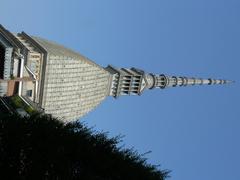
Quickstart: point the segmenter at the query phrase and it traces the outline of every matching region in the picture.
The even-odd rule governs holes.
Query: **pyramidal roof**
[[[46,113],[50,113],[54,116],[62,118],[66,120],[71,120],[76,119],[81,117],[96,107],[102,101],[108,96],[108,89],[110,81],[110,74],[103,68],[78,53],[57,44],[41,38],[34,37],[32,38],[47,51],[46,65],[45,69],[43,86],[44,86],[42,102],[42,107]]]
[[[53,42],[37,37],[32,37],[23,32],[17,34],[13,34],[0,25],[0,96],[10,96],[18,94],[20,98],[31,106],[39,110],[52,115],[66,121],[72,121],[80,118],[99,105],[107,96],[111,96],[117,98],[124,95],[141,95],[145,90],[157,88],[162,89],[169,87],[201,85],[226,84],[232,82],[227,80],[207,78],[207,79],[179,76],[169,76],[162,74],[157,74],[147,73],[141,69],[133,68],[117,68],[110,66],[103,68],[80,54]]]

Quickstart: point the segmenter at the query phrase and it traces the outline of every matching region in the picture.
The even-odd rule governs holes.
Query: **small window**
[[[32,90],[27,90],[27,93],[26,93],[28,97],[32,97]]]

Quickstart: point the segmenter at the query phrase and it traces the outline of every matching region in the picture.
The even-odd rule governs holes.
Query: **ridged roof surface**
[[[45,112],[51,114],[56,117],[62,118],[63,120],[68,121],[75,120],[81,117],[93,109],[103,101],[108,94],[110,74],[105,70],[101,67],[80,54],[73,51],[55,43],[36,37],[31,37],[48,52],[46,66],[45,74],[41,75],[44,79],[44,84],[42,100],[42,108],[44,108]]]

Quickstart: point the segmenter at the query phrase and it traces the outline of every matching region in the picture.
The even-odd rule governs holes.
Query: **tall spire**
[[[141,70],[134,68],[129,69],[123,68],[119,69],[112,66],[108,66],[106,69],[111,75],[111,84],[109,90],[109,95],[115,97],[115,98],[121,95],[141,95],[142,92],[146,89],[160,88],[163,89],[167,87],[185,86],[200,85],[224,84],[233,82],[233,81],[218,79],[212,79],[190,78],[184,77],[168,76],[163,74],[159,75],[155,75],[150,73],[146,73],[142,70]]]
[[[162,75],[164,74],[158,75],[154,75],[150,74],[151,77],[152,75],[152,80],[150,81],[148,81],[150,88],[158,87],[161,88],[171,87],[180,86],[198,85],[205,85],[222,84],[230,83],[233,81],[218,79],[214,79],[208,78],[210,79],[194,78],[182,77],[170,76]],[[147,76],[149,76],[148,74]]]

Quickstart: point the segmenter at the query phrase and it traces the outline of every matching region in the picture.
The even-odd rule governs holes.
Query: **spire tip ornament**
[[[236,83],[236,81],[232,80],[226,80],[227,85],[228,84],[232,83]]]

